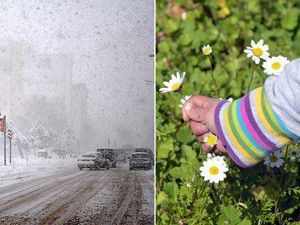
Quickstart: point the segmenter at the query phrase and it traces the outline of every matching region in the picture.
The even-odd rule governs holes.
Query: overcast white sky
[[[153,1],[145,0],[68,0],[46,1],[28,0],[24,1],[8,0],[0,0],[0,41],[2,46],[11,40],[17,41],[42,54],[72,54],[74,59],[73,72],[73,83],[86,83],[89,91],[89,103],[88,112],[91,123],[99,139],[94,140],[93,147],[101,146],[110,136],[112,141],[116,139],[117,145],[130,144],[134,146],[146,146],[153,147],[154,96],[153,92],[154,68],[154,59],[148,55],[154,54],[154,8]],[[40,74],[33,74],[26,77],[27,90],[34,94],[40,87],[30,86]],[[45,87],[45,92],[51,95],[51,91]]]

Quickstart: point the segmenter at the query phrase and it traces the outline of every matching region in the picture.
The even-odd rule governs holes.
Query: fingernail
[[[186,110],[190,110],[192,106],[192,104],[191,103],[187,103],[185,107]]]

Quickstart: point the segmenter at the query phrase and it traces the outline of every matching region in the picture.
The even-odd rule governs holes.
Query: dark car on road
[[[140,152],[136,152],[134,153],[133,153],[129,160],[129,170],[139,169],[142,168],[150,170],[152,168],[152,164],[151,159],[148,154],[149,153]]]
[[[94,153],[91,153],[83,155],[77,160],[77,165],[79,168],[81,170],[85,168],[93,169],[98,170],[103,169],[101,168],[109,169],[111,165],[110,166],[110,161],[102,156],[101,154]]]
[[[109,160],[111,164],[111,167],[115,168],[117,163],[116,151],[115,153],[114,149],[97,149],[97,153],[101,153],[103,157]]]
[[[152,166],[154,165],[154,155],[152,151],[150,149],[146,148],[135,148],[135,152],[140,152],[147,153],[151,160]]]

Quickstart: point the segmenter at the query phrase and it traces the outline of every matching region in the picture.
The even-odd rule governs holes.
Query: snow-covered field
[[[30,158],[26,159],[14,158],[11,164],[7,161],[7,165],[5,167],[3,164],[3,160],[0,164],[0,187],[2,187],[16,183],[21,182],[32,179],[39,178],[54,174],[64,170],[73,169],[76,167],[76,159],[72,158],[65,159],[55,158],[48,159],[40,158]],[[0,159],[4,158],[2,156]]]

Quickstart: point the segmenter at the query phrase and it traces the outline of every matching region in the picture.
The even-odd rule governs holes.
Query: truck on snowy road
[[[115,153],[114,149],[108,149],[104,148],[102,149],[97,149],[97,152],[102,154],[102,156],[110,161],[111,165],[111,167],[115,168],[117,164],[117,160],[116,151]]]

